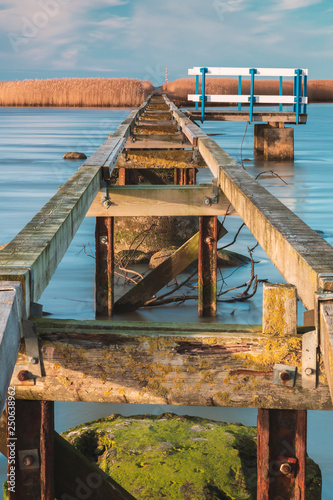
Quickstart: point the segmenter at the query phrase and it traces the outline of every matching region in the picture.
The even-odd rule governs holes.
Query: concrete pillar
[[[263,155],[264,153],[264,132],[265,128],[269,127],[269,125],[263,124],[255,124],[254,127],[254,153],[259,155]]]
[[[294,160],[294,128],[279,128],[271,127],[264,130],[264,158],[267,160]]]
[[[275,124],[260,124],[254,125],[254,154],[263,155],[266,160],[294,160],[294,128],[285,128],[283,123]]]

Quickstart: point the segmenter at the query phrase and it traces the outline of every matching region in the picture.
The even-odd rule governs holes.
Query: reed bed
[[[121,78],[117,79],[101,78],[64,78],[58,79],[11,81],[0,82],[0,106],[39,106],[62,107],[135,107],[141,104],[145,99],[153,90],[151,82],[134,79]]]
[[[189,106],[193,106],[195,103],[187,101],[187,95],[195,93],[195,78],[184,78],[176,80],[163,85],[162,89],[176,105]],[[308,90],[309,102],[333,102],[333,80],[312,80],[308,82]],[[220,94],[225,95],[234,94],[238,94],[238,83],[237,79],[227,78],[208,78],[206,80],[206,94]],[[261,80],[255,81],[255,93],[261,95],[279,95],[279,81]],[[293,81],[283,81],[283,93],[286,95],[292,95],[293,91]],[[242,94],[250,94],[250,80],[242,80]]]

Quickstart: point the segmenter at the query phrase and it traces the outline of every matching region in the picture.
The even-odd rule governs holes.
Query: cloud
[[[279,10],[290,10],[308,7],[322,2],[322,0],[279,0],[277,4],[276,5],[276,9]]]

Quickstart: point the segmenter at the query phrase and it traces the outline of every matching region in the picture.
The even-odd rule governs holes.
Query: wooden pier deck
[[[20,420],[19,451],[48,447],[48,470],[17,470],[17,480],[24,499],[54,498],[53,471],[56,497],[75,494],[75,483],[71,486],[61,467],[52,467],[52,418],[45,421],[46,401],[83,401],[241,407],[259,407],[258,440],[258,498],[271,499],[279,491],[289,491],[287,498],[305,500],[304,478],[306,409],[332,410],[333,382],[333,248],[257,182],[165,96],[151,96],[137,108],[59,190],[31,221],[0,253],[0,403],[2,408],[8,394],[8,386],[14,388],[17,406],[23,409],[34,403],[33,414],[44,430],[31,430],[31,419]],[[114,276],[113,217],[118,216],[196,215],[200,220],[200,232],[181,249],[177,262],[172,257],[132,291],[132,298],[123,298],[122,304],[141,306],[140,295],[154,293],[151,281],[161,276],[160,288],[197,257],[199,265],[199,316],[214,316],[216,312],[216,250],[220,232],[216,217],[233,212],[238,214],[286,280],[286,285],[268,285],[264,293],[263,326],[185,323],[114,322],[111,317],[114,309]],[[96,217],[96,314],[110,317],[91,321],[58,320],[41,318],[38,302],[85,216]],[[280,416],[288,410],[294,418],[289,437],[300,440],[289,459],[300,466],[287,476],[281,473],[273,485],[268,481],[270,461],[276,459],[285,462],[272,444],[274,425],[284,426]],[[146,173],[148,179],[154,177],[154,168],[174,171],[174,185],[132,184],[136,172]],[[56,460],[72,455],[78,477],[83,477],[87,470],[78,471],[81,458],[55,435]],[[309,327],[296,327],[296,295],[308,311]],[[213,180],[209,185],[196,185],[196,168],[210,168]],[[134,498],[103,477],[104,494],[113,488],[115,499]],[[4,426],[0,427],[0,451],[5,452]],[[118,182],[111,185],[110,178],[116,173]],[[23,487],[27,475],[32,481]]]

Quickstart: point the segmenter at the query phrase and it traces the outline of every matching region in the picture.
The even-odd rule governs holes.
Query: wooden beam
[[[7,391],[15,365],[20,346],[21,332],[21,324],[24,311],[22,288],[20,282],[0,282],[0,372],[0,412],[3,409],[7,395]]]
[[[55,487],[55,493],[57,498],[67,500],[74,498],[79,498],[99,500],[111,499],[114,500],[135,500],[135,498],[117,483],[101,469],[90,461],[63,438],[59,434],[55,433],[55,476],[56,480]]]
[[[89,216],[97,217],[114,216],[126,216],[130,217],[137,216],[158,216],[225,215],[227,211],[230,215],[235,214],[229,202],[220,189],[218,203],[214,203],[210,204],[213,196],[213,187],[205,185],[194,186],[184,185],[180,186],[166,185],[154,186],[140,186],[115,186],[107,189],[107,195],[111,203],[110,207],[106,208],[102,205],[102,197],[101,192],[98,193],[86,215]]]
[[[296,113],[292,112],[267,111],[263,110],[258,110],[253,112],[253,122],[259,123],[266,122],[276,122],[292,124],[296,124]],[[205,122],[210,120],[215,121],[250,121],[249,111],[231,111],[227,110],[219,111],[214,111],[205,109]],[[192,110],[186,110],[186,116],[192,120],[201,120],[201,112],[197,112]],[[307,121],[307,114],[301,114],[299,116],[299,123],[304,125]]]
[[[81,321],[41,319],[36,321],[45,376],[37,379],[35,385],[22,385],[14,377],[11,383],[15,388],[17,398],[149,404],[172,404],[183,405],[312,409],[333,410],[328,387],[321,381],[317,390],[303,389],[299,372],[294,387],[286,387],[273,384],[273,368],[275,363],[287,363],[290,358],[297,366],[301,365],[302,335],[274,337],[262,334],[261,327],[242,325],[186,324],[131,322]],[[20,366],[27,361],[24,352],[20,352],[18,360]]]
[[[332,399],[333,401],[333,300],[324,300],[319,303],[319,316],[320,338],[321,352],[324,362],[325,369],[325,373],[327,378],[330,389]]]
[[[198,311],[199,317],[216,317],[217,296],[216,294],[217,278],[217,217],[199,217],[199,237],[198,260]]]
[[[80,167],[77,171],[44,206],[10,243],[0,252],[0,280],[7,280],[11,273],[23,284],[27,315],[29,318],[31,301],[38,301],[70,244],[88,209],[100,188],[101,173],[99,167]],[[27,284],[27,273],[30,278]]]
[[[199,150],[210,169],[219,179],[220,187],[258,242],[281,273],[287,282],[296,286],[299,298],[307,309],[313,309],[315,305],[315,292],[321,288],[325,290],[333,290],[333,247],[257,182],[213,141],[208,137],[207,139],[199,139]]]
[[[128,312],[136,310],[140,307],[174,278],[191,264],[198,259],[199,236],[199,232],[186,242],[168,258],[159,265],[146,276],[115,303],[114,308],[114,312]],[[218,240],[227,233],[226,229],[218,222]]]
[[[140,307],[174,278],[198,258],[199,233],[197,233],[186,242],[168,258],[160,264],[141,280],[138,284],[133,287],[119,299],[115,302],[114,311],[120,313],[134,311]]]

